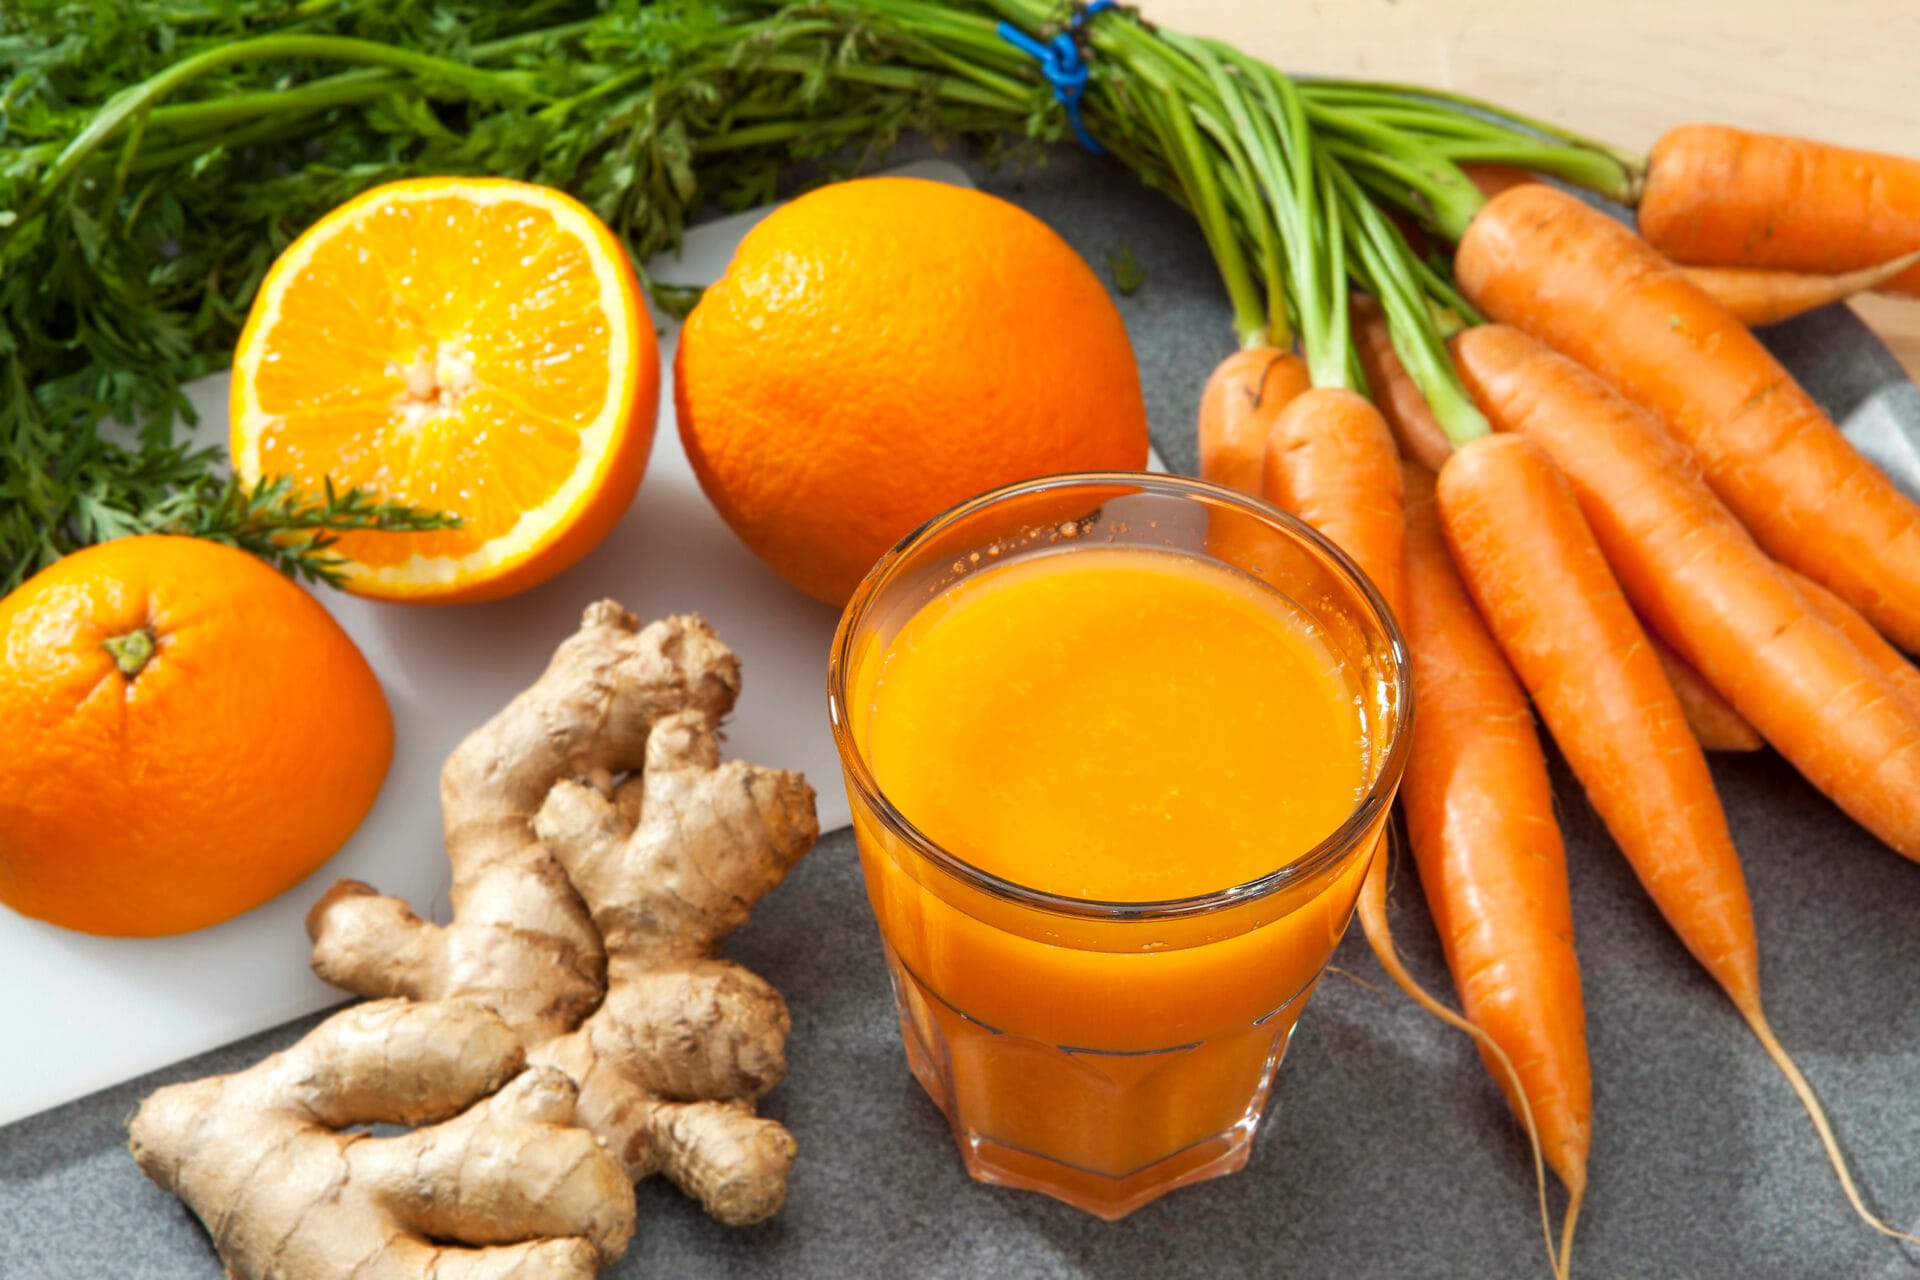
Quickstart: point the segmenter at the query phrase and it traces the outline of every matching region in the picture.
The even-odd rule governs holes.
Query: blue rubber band
[[[1116,5],[1119,0],[1093,0],[1076,11],[1068,29],[1044,44],[1004,19],[996,29],[1001,37],[1038,61],[1043,75],[1052,87],[1055,98],[1063,107],[1076,138],[1085,149],[1094,154],[1105,154],[1105,149],[1088,133],[1081,115],[1081,103],[1090,72],[1075,35],[1091,17]]]

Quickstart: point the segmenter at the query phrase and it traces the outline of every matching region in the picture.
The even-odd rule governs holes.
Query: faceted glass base
[[[987,1025],[954,1008],[911,973],[888,947],[888,959],[908,1063],[921,1085],[946,1115],[969,1173],[979,1181],[1041,1192],[1108,1220],[1116,1220],[1171,1190],[1244,1168],[1273,1077],[1313,983],[1247,1028],[1211,1039],[1157,1050],[1119,1052],[1054,1045]]]

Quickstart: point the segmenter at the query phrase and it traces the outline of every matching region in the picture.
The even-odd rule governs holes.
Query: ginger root
[[[241,1072],[164,1087],[146,1098],[131,1124],[132,1154],[151,1179],[179,1195],[204,1221],[232,1280],[301,1280],[351,1276],[359,1280],[563,1280],[590,1277],[624,1250],[634,1232],[634,1191],[619,1162],[602,1141],[573,1123],[575,1084],[559,1069],[524,1066],[520,1040],[502,1019],[475,1001],[389,1001],[356,1006],[326,1020],[295,1045]],[[375,1122],[422,1126],[390,1139],[352,1130]]]
[[[812,791],[798,774],[719,760],[717,727],[739,693],[738,662],[698,617],[667,618],[643,628],[616,603],[593,604],[539,681],[457,747],[442,772],[441,801],[452,873],[452,923],[438,927],[360,882],[343,881],[321,899],[308,916],[313,968],[323,979],[360,994],[432,1002],[457,998],[480,1002],[505,1019],[534,1066],[556,1068],[578,1083],[577,1121],[602,1137],[635,1178],[661,1172],[730,1225],[757,1222],[780,1208],[796,1148],[790,1133],[752,1108],[784,1075],[788,1012],[777,990],[714,950],[811,845],[819,833]]]

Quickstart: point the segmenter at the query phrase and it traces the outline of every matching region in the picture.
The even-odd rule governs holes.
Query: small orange
[[[1101,283],[1082,259],[1042,222],[1008,202],[971,189],[902,177],[831,184],[769,214],[740,244],[723,278],[707,290],[682,329],[675,371],[677,421],[689,458],[707,495],[741,539],[792,584],[828,603],[842,604],[883,551],[943,508],[1004,483],[1065,471],[1142,468],[1148,459],[1147,425],[1136,366],[1122,321]]]
[[[0,893],[0,901],[26,915],[89,933],[149,937],[194,929],[231,917],[293,886],[343,844],[373,804],[392,754],[392,722],[378,681],[349,637],[311,595],[245,552],[193,538],[145,535],[92,546],[53,564],[0,601]]]
[[[661,372],[654,332],[627,251],[593,213],[558,190],[500,179],[428,178],[380,185],[328,214],[290,245],[265,277],[236,350],[230,409],[234,468],[246,480],[286,474],[301,488],[365,486],[387,498],[462,517],[458,529],[416,534],[350,533],[334,549],[351,560],[347,589],[379,598],[443,602],[494,599],[538,584],[579,559],[611,529],[631,501],[649,457]]]

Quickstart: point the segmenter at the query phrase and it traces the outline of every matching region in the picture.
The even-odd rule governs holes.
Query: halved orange
[[[501,179],[427,178],[380,185],[331,212],[287,248],[262,283],[236,350],[230,408],[233,467],[244,480],[286,475],[301,489],[366,487],[385,498],[459,516],[459,528],[419,533],[358,533],[342,536],[335,550],[348,559],[347,589],[373,597],[444,602],[492,599],[530,587],[569,566],[606,535],[630,502],[648,460],[661,375],[654,332],[627,251],[591,210],[554,189]]]

